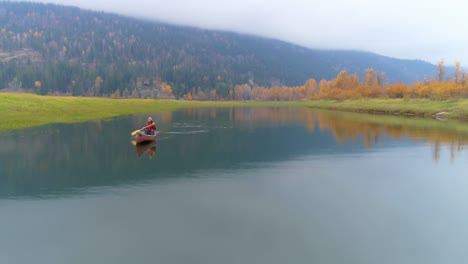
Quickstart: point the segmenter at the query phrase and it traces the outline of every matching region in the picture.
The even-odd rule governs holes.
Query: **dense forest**
[[[100,12],[88,11],[73,7],[25,2],[0,2],[0,88],[15,91],[33,91],[39,94],[67,94],[85,96],[100,96],[158,98],[176,98],[199,96],[214,99],[235,99],[237,86],[263,87],[302,86],[310,77],[318,80],[334,78],[342,69],[353,74],[364,74],[368,68],[374,69],[375,73],[386,77],[380,81],[389,83],[399,81],[406,83],[422,80],[427,76],[433,76],[437,66],[421,61],[395,59],[365,52],[349,51],[317,50],[309,49],[281,41],[232,33],[177,26]]]

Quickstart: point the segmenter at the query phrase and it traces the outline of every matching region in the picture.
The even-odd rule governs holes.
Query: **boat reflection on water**
[[[132,141],[132,145],[135,146],[137,154],[138,159],[139,158],[146,152],[148,155],[149,159],[152,159],[154,156],[156,152],[156,141],[154,141],[138,143],[136,141]]]

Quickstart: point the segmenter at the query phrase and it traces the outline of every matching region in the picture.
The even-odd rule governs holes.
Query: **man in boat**
[[[156,130],[156,125],[153,121],[151,117],[149,117],[147,123],[147,124],[143,129],[142,127],[142,132],[143,130],[145,134],[150,135],[154,135]]]

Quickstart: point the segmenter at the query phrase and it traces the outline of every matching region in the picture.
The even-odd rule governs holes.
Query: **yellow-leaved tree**
[[[445,77],[446,70],[444,64],[444,60],[442,59],[437,65],[437,73],[436,75],[437,81],[442,82],[444,81]]]
[[[95,81],[95,85],[94,89],[95,91],[95,95],[100,95],[101,90],[100,92],[100,90],[102,82],[103,84],[103,79],[99,76],[97,77],[96,77]]]
[[[374,70],[373,68],[369,68],[367,69],[366,69],[364,81],[364,85],[368,87],[373,87],[374,85]]]
[[[317,83],[315,79],[311,78],[312,79],[307,80],[304,86],[305,88],[305,94],[307,99],[310,99],[315,95],[317,87]]]
[[[455,83],[458,84],[460,83],[461,73],[461,72],[460,68],[461,64],[460,62],[456,62],[455,64],[454,79]]]

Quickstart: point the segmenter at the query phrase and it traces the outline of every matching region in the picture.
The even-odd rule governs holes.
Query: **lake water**
[[[54,125],[0,134],[0,263],[45,263],[204,263],[380,263],[468,263],[468,154],[464,149],[468,141],[468,135],[449,122],[325,112],[299,108],[236,108],[232,109],[188,109],[174,113],[152,114],[153,120],[158,120],[158,139],[155,145],[133,146],[130,132],[146,123],[147,115],[130,116],[104,121],[70,125]]]

